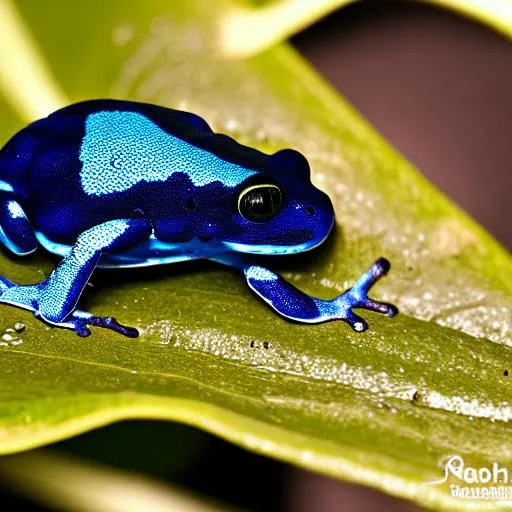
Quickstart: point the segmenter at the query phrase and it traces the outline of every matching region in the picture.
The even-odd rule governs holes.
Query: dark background
[[[415,3],[365,0],[337,12],[294,38],[291,43],[389,140],[433,182],[482,224],[508,248],[512,247],[512,218],[509,204],[512,188],[510,124],[512,117],[512,45],[489,29],[445,11]],[[417,507],[370,490],[317,476],[250,453],[197,430],[169,423],[126,422],[59,443],[57,449],[150,474],[247,510],[260,511],[286,510],[302,512],[418,511]],[[0,510],[16,510],[23,503],[5,491],[0,491]],[[185,466],[182,452],[187,451]],[[43,510],[33,506],[27,510]]]

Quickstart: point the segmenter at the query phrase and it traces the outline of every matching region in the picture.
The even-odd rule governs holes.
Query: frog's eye
[[[275,216],[281,207],[282,203],[282,194],[280,188],[272,184],[262,184],[249,187],[242,191],[238,200],[238,209],[241,215],[248,220],[257,222],[267,220]]]

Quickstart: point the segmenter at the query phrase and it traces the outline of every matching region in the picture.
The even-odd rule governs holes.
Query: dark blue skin
[[[346,321],[358,332],[367,329],[367,323],[351,311],[357,307],[393,316],[397,311],[393,305],[371,301],[367,296],[369,289],[390,267],[382,257],[349,290],[332,300],[321,300],[301,292],[272,271],[251,262],[247,254],[279,255],[302,252],[316,247],[326,239],[334,224],[334,211],[329,197],[311,184],[308,161],[299,153],[289,148],[270,155],[239,144],[227,136],[214,133],[203,119],[193,114],[142,103],[112,100],[95,100],[71,105],[33,123],[16,134],[0,151],[0,242],[15,254],[24,255],[35,251],[39,242],[49,251],[65,257],[54,272],[42,282],[34,285],[17,285],[0,275],[0,301],[33,311],[35,315],[51,325],[72,329],[81,336],[90,335],[89,324],[109,328],[131,337],[139,335],[136,329],[123,326],[111,317],[103,318],[75,309],[82,291],[96,267],[126,267],[155,265],[196,258],[211,259],[242,270],[251,289],[283,316],[300,322],[315,323],[338,319]]]

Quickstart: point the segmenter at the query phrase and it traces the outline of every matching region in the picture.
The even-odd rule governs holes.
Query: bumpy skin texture
[[[64,258],[53,273],[39,284],[19,286],[0,275],[0,302],[32,310],[36,316],[53,325],[71,329],[81,336],[90,335],[89,324],[109,328],[128,336],[137,337],[137,329],[120,325],[111,317],[101,318],[74,308],[95,267],[127,267],[155,265],[190,259],[208,258],[242,270],[250,288],[282,316],[301,322],[314,323],[338,319],[346,321],[358,332],[367,329],[365,321],[352,312],[352,308],[364,308],[393,316],[397,311],[393,305],[374,302],[366,296],[370,288],[389,268],[389,263],[381,257],[349,290],[333,300],[320,300],[301,292],[276,274],[250,260],[249,254],[279,255],[301,252],[321,244],[332,230],[334,213],[329,197],[311,184],[307,159],[289,148],[270,155],[239,144],[225,135],[215,134],[204,120],[194,114],[141,103],[112,100],[94,100],[71,105],[33,123],[16,134],[0,151],[0,243],[14,254],[25,255],[35,251],[39,242],[48,250]]]

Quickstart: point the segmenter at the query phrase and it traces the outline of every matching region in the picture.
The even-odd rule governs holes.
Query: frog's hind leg
[[[150,222],[144,219],[120,219],[107,222],[92,228],[82,233],[69,253],[60,263],[48,278],[40,283],[32,285],[17,285],[0,276],[0,302],[9,304],[33,311],[35,316],[54,326],[72,329],[80,336],[88,336],[90,332],[88,326],[97,326],[110,329],[130,337],[138,336],[137,329],[120,325],[113,317],[100,317],[75,309],[78,300],[93,271],[97,265],[102,253],[127,249],[147,239],[151,232]]]
[[[37,249],[37,240],[33,229],[22,207],[11,192],[5,190],[1,190],[1,184],[4,183],[0,181],[0,243],[15,254],[21,256],[29,254],[33,252]]]

